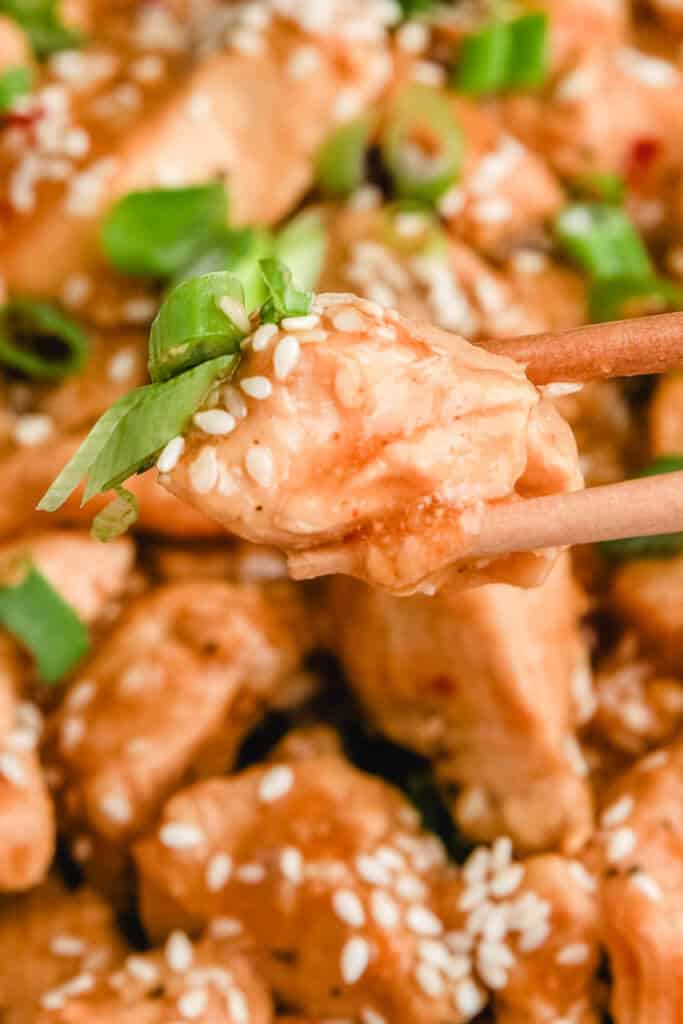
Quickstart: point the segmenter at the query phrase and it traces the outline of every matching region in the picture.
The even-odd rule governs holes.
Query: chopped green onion
[[[123,397],[99,419],[84,442],[51,486],[38,505],[39,510],[55,511],[65,502],[86,475],[88,480],[82,504],[99,493],[116,488],[131,476],[150,467],[168,442],[184,432],[191,417],[204,401],[217,380],[230,378],[239,361],[238,356],[228,355],[205,362],[170,380],[141,387]]]
[[[381,212],[381,225],[382,243],[405,259],[417,256],[446,256],[448,244],[446,233],[432,208],[417,202],[404,200],[385,206]]]
[[[595,280],[591,285],[589,295],[589,303],[592,321],[602,322],[679,310],[683,310],[683,287],[665,279],[651,275],[639,278],[625,276]]]
[[[389,117],[382,144],[383,159],[390,174],[398,197],[433,203],[456,182],[461,172],[464,150],[464,140],[451,103],[445,95],[425,85],[414,83],[402,92],[395,103]]]
[[[200,252],[195,259],[174,278],[173,285],[179,284],[186,280],[219,271],[226,271],[240,282],[244,291],[244,303],[249,313],[260,306],[265,298],[265,289],[259,266],[260,261],[273,253],[274,241],[269,232],[259,228],[248,227],[240,229],[224,229],[208,247]]]
[[[260,318],[262,323],[278,323],[286,317],[294,317],[306,315],[310,312],[312,301],[312,296],[310,292],[297,290],[292,283],[292,273],[281,261],[274,259],[268,259],[261,262],[260,266],[268,294],[266,301],[261,309]]]
[[[414,17],[415,15],[434,12],[443,4],[444,0],[399,0],[399,5],[404,19],[409,19]]]
[[[654,277],[654,271],[647,249],[624,210],[605,204],[577,203],[569,206],[562,211],[556,220],[555,229],[558,240],[572,258],[595,279],[602,279],[619,277],[641,279],[648,279]]]
[[[97,515],[93,521],[91,528],[91,535],[96,539],[105,543],[125,534],[130,527],[138,520],[138,503],[135,495],[121,486],[115,488],[116,496]]]
[[[342,125],[327,139],[319,149],[315,160],[317,182],[324,193],[333,196],[346,196],[352,194],[362,184],[365,177],[365,162],[367,149],[377,121],[376,114],[365,114]]]
[[[90,648],[88,631],[71,606],[67,604],[41,573],[27,559],[20,568],[19,580],[6,583],[0,587],[0,624],[34,655],[40,679],[46,683],[56,683],[69,673]]]
[[[78,372],[82,367],[87,356],[88,346],[87,336],[80,327],[51,304],[26,298],[12,298],[0,310],[0,362],[32,377],[50,379],[58,379]]]
[[[600,172],[596,171],[582,175],[571,183],[572,188],[580,195],[592,200],[613,205],[621,205],[625,197],[625,183],[619,175],[609,172]]]
[[[63,24],[60,18],[58,0],[0,0],[0,15],[5,15],[17,22],[27,35],[38,59],[44,59],[61,50],[72,49],[82,45],[83,38],[80,32]]]
[[[193,261],[203,249],[207,248],[226,225],[228,206],[225,188],[220,182],[175,189],[162,188],[130,193],[114,204],[102,227],[101,238],[104,251],[111,264],[124,273],[162,278],[173,276]]]
[[[152,325],[149,343],[149,374],[153,382],[167,380],[199,364],[223,355],[239,352],[240,342],[249,332],[250,326],[244,302],[244,294],[240,282],[229,273],[219,272],[192,278],[178,285],[166,298]]]
[[[599,545],[599,549],[606,558],[612,561],[620,561],[643,558],[661,558],[672,557],[683,551],[683,532],[646,537],[640,537],[604,542]],[[664,474],[683,470],[683,454],[671,454],[658,457],[638,475],[641,477]]]
[[[275,241],[275,257],[287,266],[291,272],[293,281],[296,287],[306,290],[315,289],[321,274],[327,251],[327,231],[320,213],[315,210],[308,210],[296,216],[285,225],[278,234]]]
[[[18,99],[30,93],[32,86],[32,74],[30,68],[22,66],[16,66],[0,74],[0,115],[5,113],[11,109]]]
[[[468,37],[462,45],[454,75],[454,85],[459,91],[474,95],[482,95],[515,90],[536,89],[543,85],[548,75],[549,23],[547,13],[535,12],[507,21],[496,21]]]

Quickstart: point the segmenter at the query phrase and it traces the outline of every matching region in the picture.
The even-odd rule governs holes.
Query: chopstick
[[[683,313],[672,313],[586,326],[560,333],[547,333],[507,340],[485,340],[477,343],[490,352],[507,356],[526,365],[527,375],[534,384],[541,385],[557,382],[578,383],[599,379],[661,373],[683,365]]]

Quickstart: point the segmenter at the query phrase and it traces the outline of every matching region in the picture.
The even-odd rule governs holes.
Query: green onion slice
[[[386,205],[381,212],[380,227],[383,244],[399,254],[405,259],[417,256],[446,256],[448,244],[447,235],[433,209],[419,202],[405,200]]]
[[[0,362],[31,377],[49,379],[58,379],[78,372],[84,364],[88,350],[87,336],[79,326],[50,303],[24,298],[12,298],[0,310]]]
[[[108,260],[120,271],[130,274],[163,278],[177,274],[195,259],[202,249],[206,249],[227,223],[228,204],[225,186],[219,182],[175,189],[162,188],[130,193],[114,204],[101,229],[101,242]]]
[[[138,520],[138,503],[135,495],[121,486],[115,488],[116,495],[97,515],[93,521],[91,528],[91,535],[96,539],[102,542],[108,542],[126,533],[129,528]]]
[[[310,292],[298,290],[294,287],[292,273],[289,268],[277,259],[262,260],[260,265],[268,296],[260,312],[261,323],[278,323],[286,317],[294,317],[306,315],[310,312],[313,297]]]
[[[555,223],[555,230],[558,240],[572,258],[595,279],[602,279],[618,277],[640,279],[654,278],[654,269],[645,245],[624,210],[610,205],[594,203],[577,203],[569,206],[560,213]]]
[[[308,210],[296,216],[281,229],[275,240],[275,257],[287,266],[291,272],[293,281],[296,287],[306,290],[312,290],[317,286],[323,267],[327,252],[328,243],[327,230],[320,213],[315,210]]]
[[[17,100],[31,92],[32,84],[32,73],[30,67],[18,66],[9,69],[0,74],[0,115],[5,113],[13,107]]]
[[[59,51],[79,47],[83,42],[82,33],[63,24],[60,18],[58,0],[0,0],[0,14],[5,15],[16,21],[27,34],[37,58],[42,60]]]
[[[683,287],[663,278],[651,275],[646,277],[636,278],[626,276],[597,280],[592,283],[589,294],[589,302],[592,320],[602,322],[674,311],[683,309]]]
[[[599,202],[618,206],[623,203],[625,196],[625,182],[619,175],[609,172],[601,172],[597,171],[585,174],[571,182],[572,189],[581,196]]]
[[[273,254],[274,241],[270,233],[260,228],[247,227],[240,229],[224,229],[207,248],[202,250],[193,261],[174,278],[174,286],[188,279],[220,271],[226,271],[241,283],[244,293],[244,303],[249,313],[260,306],[266,297],[265,288],[259,266],[259,261]]]
[[[433,203],[458,180],[462,167],[464,148],[463,137],[451,104],[445,95],[425,85],[413,83],[400,94],[389,116],[382,144],[383,159],[390,174],[398,197]]]
[[[647,537],[639,537],[603,542],[598,545],[603,555],[611,561],[622,561],[643,558],[661,558],[672,557],[683,551],[683,532]],[[641,477],[664,474],[683,470],[683,454],[670,454],[658,457],[638,475]]]
[[[547,78],[549,63],[549,20],[546,13],[534,12],[506,21],[496,21],[468,37],[463,43],[453,78],[453,84],[459,91],[474,95],[483,95],[508,91],[536,89],[542,86]]]
[[[180,284],[168,295],[152,325],[149,343],[149,374],[153,382],[168,380],[190,368],[219,356],[238,352],[241,340],[249,333],[250,328],[242,286],[236,278],[225,272],[217,272],[190,279]]]
[[[399,0],[399,5],[404,19],[410,19],[420,14],[429,14],[437,11],[439,7],[443,5],[444,0]]]
[[[10,578],[0,588],[0,624],[34,655],[40,679],[46,683],[56,683],[69,673],[89,650],[90,644],[88,631],[71,606],[67,604],[47,580],[26,558],[4,576]]]
[[[170,380],[141,387],[123,397],[99,419],[84,442],[39,502],[38,509],[45,511],[55,511],[68,499],[85,475],[87,482],[82,505],[99,493],[116,488],[131,476],[150,467],[168,441],[184,432],[191,417],[205,400],[216,381],[229,378],[240,360],[234,355],[226,355],[203,363]]]
[[[319,147],[315,160],[316,178],[322,191],[331,196],[348,196],[361,186],[365,177],[365,159],[370,140],[376,126],[377,118],[374,113],[368,113],[343,124]]]

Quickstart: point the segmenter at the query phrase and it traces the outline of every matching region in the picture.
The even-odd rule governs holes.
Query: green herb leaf
[[[324,193],[333,196],[347,196],[354,192],[362,183],[365,177],[365,164],[367,149],[378,119],[375,114],[369,113],[345,123],[335,130],[319,149],[315,159],[316,176],[318,184]]]
[[[542,86],[547,78],[549,62],[549,20],[547,14],[540,12],[533,12],[508,21],[496,21],[468,37],[462,45],[453,78],[454,88],[471,95],[483,95],[507,91],[536,89]]]
[[[83,44],[83,37],[80,32],[63,24],[60,18],[58,0],[0,0],[0,13],[16,21],[27,34],[37,58],[42,60],[61,50],[77,48]]]
[[[0,587],[0,624],[34,655],[41,680],[47,683],[56,683],[69,673],[87,652],[90,645],[88,631],[71,606],[64,601],[47,580],[36,568],[26,561],[21,570],[19,582],[9,582]]]
[[[22,66],[17,66],[0,73],[0,115],[5,113],[13,107],[17,100],[31,92],[32,84],[32,73],[30,68]]]
[[[228,208],[225,187],[219,182],[176,189],[162,188],[130,193],[114,204],[101,229],[101,240],[104,251],[111,264],[124,273],[162,278],[173,276],[193,261],[202,250],[207,248],[226,224]]]
[[[91,535],[96,539],[102,542],[108,542],[126,533],[129,528],[138,520],[138,504],[136,496],[131,492],[120,486],[115,488],[116,496],[97,515],[93,521],[91,528]]]
[[[239,281],[229,273],[219,272],[189,279],[176,287],[167,297],[152,325],[149,344],[149,373],[153,382],[167,380],[203,362],[226,354],[239,352],[240,342],[249,331],[249,323],[245,306],[243,289]],[[226,308],[232,310],[232,318]]]
[[[425,85],[414,83],[402,92],[395,103],[388,119],[382,145],[382,155],[398,196],[433,203],[457,181],[461,171],[464,152],[464,139],[451,104],[445,95]]]
[[[262,260],[260,266],[268,294],[266,301],[262,307],[260,317],[262,323],[279,323],[283,318],[290,317],[303,316],[310,312],[312,297],[312,293],[297,290],[292,283],[292,273],[281,261],[274,259]]]
[[[0,362],[32,377],[51,379],[58,379],[78,372],[84,364],[88,349],[87,336],[76,323],[51,304],[26,298],[12,298],[0,310]]]
[[[683,287],[671,281],[654,276],[640,277],[618,277],[592,281],[589,294],[589,303],[592,320],[598,322],[608,321],[661,313],[683,309]]]
[[[306,290],[316,289],[326,257],[328,244],[327,231],[321,215],[317,210],[308,210],[290,220],[279,232],[275,241],[275,257],[287,266],[291,272],[293,281],[296,287]]]
[[[183,268],[173,281],[174,287],[186,280],[220,271],[226,271],[240,282],[244,291],[244,303],[249,313],[259,307],[266,297],[265,288],[259,266],[259,262],[273,253],[274,241],[270,233],[263,229],[248,227],[234,230],[226,229],[221,232],[207,248],[202,250],[190,264]]]
[[[600,551],[609,561],[621,561],[637,559],[673,557],[683,551],[683,532],[659,535],[648,537],[639,537],[603,542],[598,545]],[[672,453],[658,457],[637,475],[644,477],[674,472],[683,471],[683,454]]]
[[[645,245],[624,210],[610,205],[594,203],[576,203],[565,208],[556,219],[555,230],[558,241],[576,262],[595,279],[617,278],[651,279],[656,275]]]

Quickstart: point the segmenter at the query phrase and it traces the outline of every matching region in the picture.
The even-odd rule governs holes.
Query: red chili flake
[[[437,694],[445,697],[452,696],[456,691],[456,686],[452,679],[445,676],[438,676],[430,681],[430,689]]]
[[[25,112],[19,111],[9,111],[2,115],[2,119],[7,126],[12,127],[17,127],[29,129],[46,114],[43,108],[37,107],[33,109]]]
[[[639,138],[632,145],[627,160],[627,177],[631,178],[646,173],[652,166],[659,156],[662,148],[662,144],[660,140],[655,138]]]

